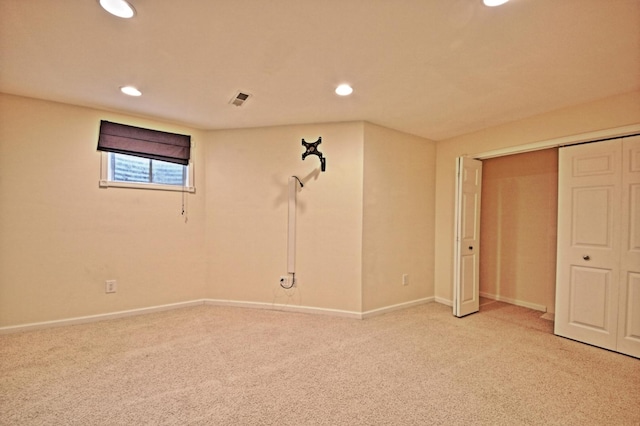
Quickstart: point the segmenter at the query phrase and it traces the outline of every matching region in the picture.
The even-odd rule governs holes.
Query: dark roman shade
[[[97,150],[137,156],[184,165],[188,165],[190,156],[191,136],[141,128],[102,120],[101,123]]]

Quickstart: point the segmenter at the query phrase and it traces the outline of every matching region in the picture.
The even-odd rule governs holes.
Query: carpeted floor
[[[432,303],[364,320],[260,310],[201,306],[109,321],[0,336],[0,425],[392,425],[479,424],[640,425],[640,360],[554,336],[552,321],[541,319],[539,312],[498,302],[482,306],[481,312],[462,319],[453,318],[450,307]]]

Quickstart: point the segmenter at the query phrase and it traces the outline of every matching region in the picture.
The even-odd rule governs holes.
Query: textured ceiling
[[[269,0],[130,0],[138,12],[131,21],[113,17],[100,8],[97,0],[0,0],[0,92],[27,96],[154,117],[203,129],[237,128],[289,124],[363,120],[435,140],[440,140],[559,108],[640,89],[640,0],[514,0],[499,8],[486,8],[477,0]],[[242,108],[228,104],[238,89],[253,95]],[[352,83],[354,95],[342,99],[332,91],[341,82]],[[145,93],[141,98],[125,97],[118,87],[133,84]]]

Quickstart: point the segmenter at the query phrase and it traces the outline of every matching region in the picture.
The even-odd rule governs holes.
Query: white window
[[[179,164],[129,155],[109,152],[102,152],[101,178],[100,187],[120,187],[195,192],[193,176],[193,165],[191,161],[185,166]]]

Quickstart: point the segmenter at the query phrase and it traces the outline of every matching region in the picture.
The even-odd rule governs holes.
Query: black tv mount
[[[310,143],[305,141],[303,137],[302,141],[302,145],[306,148],[306,152],[302,154],[302,161],[309,155],[316,155],[319,157],[321,164],[321,170],[323,173],[326,169],[326,160],[323,155],[318,149],[318,145],[322,143],[322,137],[319,137],[317,141]]]

